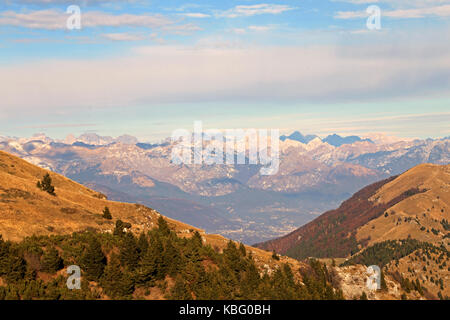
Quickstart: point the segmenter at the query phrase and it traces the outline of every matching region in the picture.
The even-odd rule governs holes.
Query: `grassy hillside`
[[[298,229],[287,236],[257,245],[258,247],[268,250],[274,250],[292,257],[302,259],[308,257],[348,257],[358,252],[363,248],[381,241],[412,238],[448,247],[448,225],[450,201],[450,165],[445,166],[431,165],[420,165],[399,176],[375,183],[357,192],[337,209],[325,213],[310,223]]]

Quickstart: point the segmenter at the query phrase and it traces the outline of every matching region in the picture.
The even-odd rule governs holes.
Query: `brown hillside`
[[[112,232],[117,219],[131,223],[133,232],[138,233],[155,227],[160,213],[142,205],[108,201],[105,196],[58,174],[40,168],[7,153],[0,151],[0,233],[5,240],[19,241],[26,237],[34,235],[45,235],[68,234],[90,229],[100,232]],[[170,227],[183,237],[190,237],[194,231],[200,231],[205,242],[220,249],[224,248],[229,240],[219,235],[207,234],[202,230],[172,219],[165,217]],[[247,247],[253,254],[258,265],[270,271],[281,263],[271,258],[272,253],[251,247]],[[56,196],[51,195],[37,188],[37,181],[41,180],[46,173],[50,173],[55,190]],[[287,262],[297,269],[301,266],[300,262],[283,256],[280,262]],[[106,206],[110,209],[113,219],[109,220],[102,218],[102,211]]]
[[[388,202],[409,190],[416,188],[425,191],[407,198],[390,207],[385,214],[361,227],[357,230],[356,237],[359,240],[370,237],[369,245],[386,240],[404,239],[410,237],[421,241],[428,242],[438,245],[443,244],[448,248],[450,239],[445,237],[450,231],[445,229],[442,220],[450,220],[450,165],[443,166],[428,164],[424,164],[411,169],[403,174],[393,181],[381,187],[370,200],[380,204]]]
[[[450,220],[449,212],[450,202],[450,165],[442,166],[425,164],[416,167],[398,176],[371,185],[362,189],[341,205],[338,209],[327,212],[311,222],[284,237],[256,245],[267,250],[273,250],[296,258],[317,257],[346,257],[373,243],[391,239],[404,239],[411,237],[419,240],[448,246],[449,239],[445,237],[448,233],[441,220]]]

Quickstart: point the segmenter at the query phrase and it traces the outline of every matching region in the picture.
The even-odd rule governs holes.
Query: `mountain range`
[[[265,241],[288,233],[312,220],[320,213],[336,207],[344,200],[366,185],[403,172],[421,163],[446,164],[450,162],[450,139],[405,140],[379,135],[363,137],[343,137],[332,135],[322,139],[314,135],[303,136],[299,131],[280,139],[280,167],[277,174],[265,177],[259,173],[260,165],[173,165],[170,156],[174,144],[168,140],[161,143],[143,143],[130,136],[123,136],[118,138],[102,137],[92,133],[76,137],[72,135],[62,141],[49,138],[42,134],[27,138],[0,137],[0,149],[20,157],[36,165],[64,175],[73,180],[102,192],[110,199],[146,205],[164,213],[169,217],[248,244]]]
[[[258,248],[236,244],[219,235],[209,234],[200,229],[163,216],[156,210],[137,204],[110,201],[104,194],[85,187],[65,177],[38,167],[7,153],[0,151],[0,275],[0,299],[234,299],[238,298],[301,299],[427,299],[446,298],[449,293],[448,265],[450,261],[448,251],[450,167],[426,164],[418,166],[399,176],[395,176],[368,186],[343,203],[339,209],[327,212],[298,230],[280,239],[260,244]],[[74,263],[83,266],[82,290],[73,292],[65,288],[65,268]],[[367,266],[371,264],[378,264],[383,270],[381,290],[367,290]],[[50,180],[46,188],[36,182],[48,176]],[[303,259],[311,253],[319,259]],[[105,217],[106,206],[112,216]],[[280,255],[276,251],[286,253],[292,257]]]

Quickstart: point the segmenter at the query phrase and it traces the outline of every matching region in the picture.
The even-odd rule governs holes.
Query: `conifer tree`
[[[37,183],[37,187],[42,190],[52,195],[55,195],[55,189],[53,185],[52,187],[52,180],[48,172],[43,178],[42,181],[38,181]]]
[[[203,245],[202,239],[200,234],[196,231],[191,239],[189,239],[186,245],[185,250],[185,255],[188,260],[193,262],[197,262],[201,260],[201,253],[200,251]]]
[[[144,284],[152,283],[155,280],[159,280],[163,279],[165,275],[165,271],[163,267],[163,258],[164,248],[160,238],[157,236],[152,239],[149,247],[146,252],[141,259],[137,270],[138,278],[139,283]]]
[[[108,220],[111,220],[112,218],[112,216],[108,207],[106,205],[105,208],[104,208],[102,217]]]
[[[114,253],[105,269],[100,281],[102,287],[107,295],[112,298],[125,298],[129,296],[133,293],[134,289],[134,282],[130,275],[127,271],[122,270],[119,259]]]
[[[242,243],[240,243],[239,248],[239,250],[242,256],[245,257],[246,255],[246,249],[244,244]]]
[[[123,266],[127,266],[130,270],[134,270],[137,266],[139,259],[140,255],[139,254],[139,250],[134,236],[132,233],[128,233],[124,235],[120,249],[120,260]]]
[[[7,282],[16,282],[23,279],[25,275],[26,271],[26,261],[17,253],[19,252],[14,252],[9,255],[6,259],[6,265],[4,266],[6,270],[6,278]]]
[[[117,220],[116,223],[115,228],[113,232],[114,235],[123,236],[125,233],[125,229],[129,229],[131,228],[131,224],[126,222],[124,222],[121,220]]]
[[[272,255],[272,259],[277,260],[277,261],[281,259],[279,257],[278,254],[274,251],[276,250],[273,250]]]
[[[241,255],[234,242],[230,240],[227,245],[227,246],[223,251],[224,257],[227,265],[238,275],[241,269],[242,271]]]
[[[106,258],[102,250],[100,243],[94,235],[89,240],[88,246],[82,257],[82,263],[84,270],[87,279],[91,281],[98,281],[103,273],[105,266],[106,262]]]
[[[197,247],[202,247],[203,245],[203,241],[202,237],[198,231],[195,231],[191,240],[192,240],[193,244]]]
[[[163,264],[166,266],[166,273],[173,277],[177,275],[182,266],[182,260],[181,256],[179,252],[173,245],[171,240],[168,240],[165,247],[164,252]]]
[[[52,247],[43,255],[42,260],[42,267],[43,271],[53,274],[59,270],[63,267],[63,261],[59,255],[58,251],[53,247]]]
[[[159,216],[158,221],[158,229],[159,233],[163,236],[167,236],[170,235],[170,231],[171,232],[167,222],[162,216]]]
[[[138,245],[139,251],[142,257],[145,254],[149,246],[148,240],[147,237],[144,232],[142,232],[139,237],[137,244]]]
[[[177,276],[175,284],[174,287],[171,289],[169,298],[175,300],[192,300],[192,294],[190,293],[187,285],[181,276]]]

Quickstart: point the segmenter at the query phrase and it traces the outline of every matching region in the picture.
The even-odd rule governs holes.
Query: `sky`
[[[401,137],[436,138],[450,135],[450,0],[251,0],[191,1],[169,0],[160,1],[138,0],[0,0],[0,136],[29,136],[39,132],[60,139],[71,133],[78,135],[85,132],[114,136],[130,133],[143,141],[160,141],[179,128],[192,130],[194,121],[202,121],[204,129],[253,128],[278,129],[284,134],[297,130],[322,136],[334,133],[348,135],[380,132]],[[380,9],[380,28],[369,29],[367,8],[374,4]],[[68,29],[67,22],[77,21],[69,7],[75,5],[80,8],[80,29]]]

